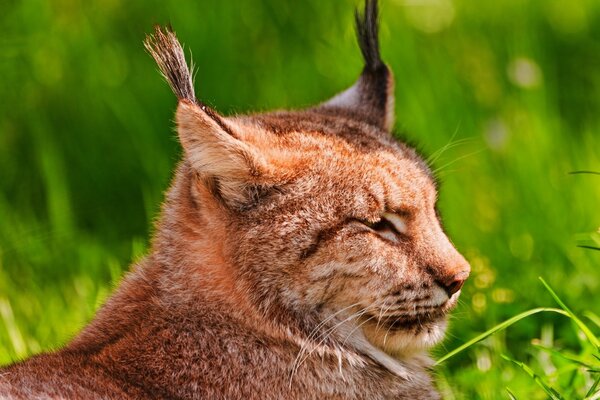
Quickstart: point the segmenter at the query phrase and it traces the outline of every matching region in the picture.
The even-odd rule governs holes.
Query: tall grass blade
[[[497,325],[472,339],[438,359],[434,365],[438,365],[475,344],[485,339],[495,333],[502,330],[523,319],[532,315],[543,312],[552,312],[564,315],[569,316],[567,312],[563,310],[555,308],[536,308],[521,313]]]
[[[558,296],[553,290],[545,281],[543,278],[539,277],[540,280],[545,287],[554,299],[564,311],[568,313],[569,317],[573,320],[584,333],[590,342],[595,346],[597,350],[600,350],[600,341],[586,325],[574,314]]]
[[[592,246],[587,246],[584,244],[578,244],[577,247],[581,247],[583,249],[596,250],[600,251],[600,247]]]
[[[505,388],[509,396],[510,400],[518,400],[517,398],[511,390],[507,387]]]
[[[568,173],[572,175],[579,174],[585,174],[600,175],[600,172],[594,171],[584,170],[581,170],[577,171],[572,171]]]
[[[594,250],[599,251],[600,251],[600,247],[591,246],[587,245],[577,245],[577,247],[581,248]]]
[[[556,400],[563,400],[564,398],[558,392],[543,381],[540,376],[535,373],[529,366],[522,362],[513,359],[504,354],[500,354],[502,358],[513,363],[518,366],[524,371],[531,377],[532,377],[537,384],[548,394],[551,399]]]
[[[584,311],[583,313],[584,317],[585,317],[595,324],[596,326],[600,328],[600,317],[594,313],[589,311]]]
[[[571,355],[566,355],[555,349],[540,345],[534,343],[533,346],[541,350],[549,353],[559,358],[561,358],[572,363],[578,364],[584,367],[592,369],[596,367],[581,359],[575,356]]]
[[[584,399],[588,399],[589,398],[593,395],[597,393],[597,389],[599,384],[600,384],[600,375],[599,375],[590,388],[586,394]]]

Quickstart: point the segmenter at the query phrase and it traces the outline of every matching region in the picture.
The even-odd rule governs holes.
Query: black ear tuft
[[[353,118],[361,120],[377,126],[387,131],[391,130],[394,120],[394,81],[392,72],[381,59],[380,55],[378,35],[378,5],[377,0],[365,0],[365,7],[362,15],[357,11],[355,12],[356,28],[359,45],[365,64],[361,74],[354,85],[317,107],[320,111],[333,112],[344,112]]]
[[[194,90],[192,76],[186,62],[182,47],[175,34],[170,27],[161,28],[160,26],[155,26],[154,33],[147,35],[144,41],[144,46],[157,63],[162,74],[167,81],[172,90],[179,100],[185,99],[194,103],[197,103]]]
[[[355,12],[356,31],[360,48],[365,62],[365,68],[368,70],[374,71],[380,68],[384,65],[380,56],[378,34],[378,4],[377,0],[366,0],[365,3],[364,13],[361,17],[357,9]]]

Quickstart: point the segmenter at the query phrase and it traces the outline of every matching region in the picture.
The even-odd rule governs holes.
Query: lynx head
[[[377,34],[377,3],[367,0],[364,13],[356,16],[359,43],[365,62],[364,70],[353,86],[329,100],[310,109],[243,116],[223,117],[196,99],[181,47],[172,31],[158,29],[145,43],[180,101],[176,114],[177,131],[185,154],[180,171],[190,177],[181,192],[198,206],[178,217],[196,243],[206,243],[224,264],[234,283],[227,289],[246,297],[263,315],[293,331],[309,335],[317,327],[333,326],[334,321],[351,320],[373,346],[396,356],[427,348],[441,339],[445,328],[445,315],[455,305],[470,268],[443,231],[436,208],[437,190],[431,171],[414,149],[394,139],[390,131],[393,124],[393,76],[380,58]],[[189,255],[199,260],[202,254]],[[188,279],[211,279],[192,276]]]

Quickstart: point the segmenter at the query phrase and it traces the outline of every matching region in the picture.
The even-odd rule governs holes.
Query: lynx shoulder
[[[172,30],[158,28],[144,42],[179,101],[176,113],[177,132],[184,153],[164,202],[149,256],[134,267],[94,319],[73,341],[58,351],[42,354],[0,370],[0,398],[160,399],[164,398],[209,399],[439,399],[430,378],[427,349],[443,338],[447,314],[455,305],[469,271],[469,266],[444,233],[436,212],[437,188],[430,169],[413,148],[395,140],[391,133],[394,118],[393,75],[379,56],[377,2],[366,0],[365,11],[356,14],[358,40],[365,64],[356,84],[329,100],[308,109],[224,117],[197,98],[181,46]]]

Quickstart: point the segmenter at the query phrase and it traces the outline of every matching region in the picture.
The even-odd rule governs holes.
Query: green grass
[[[578,354],[573,354],[571,349],[564,349],[547,335],[543,345],[536,339],[532,344],[532,350],[536,350],[533,362],[544,372],[538,373],[528,364],[514,359],[504,354],[499,354],[503,359],[510,362],[519,368],[535,382],[549,398],[558,400],[571,398],[596,399],[600,397],[600,341],[592,329],[599,330],[598,318],[595,314],[587,312],[589,319],[598,326],[591,328],[582,321],[558,296],[554,291],[541,277],[542,284],[562,309],[550,308],[537,308],[523,312],[495,326],[441,357],[437,360],[436,365],[440,365],[461,352],[520,321],[533,315],[541,313],[554,313],[568,317],[573,324],[575,334],[579,336]],[[518,398],[508,386],[506,390],[510,399]]]
[[[140,42],[153,24],[171,22],[198,64],[197,95],[224,113],[308,105],[323,100],[352,83],[362,68],[352,26],[353,1],[158,1],[8,0],[0,14],[0,264],[0,360],[2,364],[65,343],[88,321],[130,264],[147,250],[150,229],[180,150],[171,129],[175,101]],[[598,373],[584,371],[598,365],[597,352],[572,315],[597,336],[599,331],[600,251],[600,177],[571,171],[600,171],[600,3],[592,0],[507,0],[492,2],[460,0],[382,0],[382,53],[396,74],[397,127],[402,136],[420,144],[426,156],[436,154],[434,165],[442,179],[441,210],[450,236],[472,264],[473,271],[451,323],[447,341],[434,351],[438,358],[492,328],[528,310],[556,306],[555,298],[537,279],[541,275],[569,308],[568,316],[542,311],[490,336],[445,361],[436,369],[437,381],[446,399],[542,399],[551,397],[540,381],[566,398],[583,398],[597,382]]]

